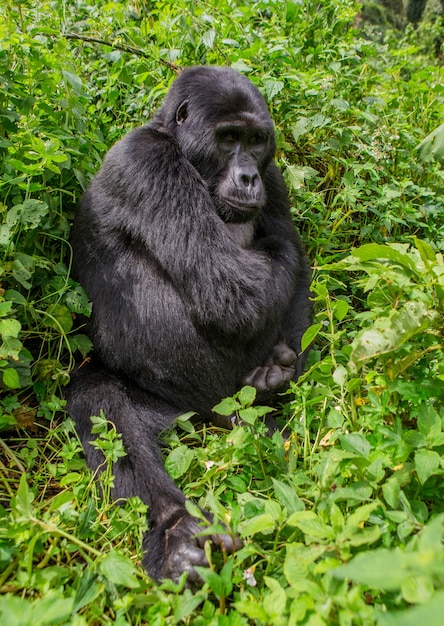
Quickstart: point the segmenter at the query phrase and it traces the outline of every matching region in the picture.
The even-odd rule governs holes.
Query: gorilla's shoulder
[[[154,127],[151,123],[135,129],[130,132],[114,145],[108,153],[107,159],[113,161],[136,161],[140,162],[155,161],[167,155],[172,156],[178,151],[178,146],[174,139],[167,133]]]

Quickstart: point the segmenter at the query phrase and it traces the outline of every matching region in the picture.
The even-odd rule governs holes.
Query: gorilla
[[[246,384],[256,387],[259,400],[271,400],[301,374],[306,355],[301,352],[301,337],[311,322],[310,277],[306,255],[291,218],[287,191],[274,159],[275,148],[274,129],[264,98],[250,80],[229,68],[204,66],[188,68],[177,77],[152,122],[129,133],[109,151],[81,201],[72,229],[73,277],[82,284],[94,306],[88,331],[95,348],[90,362],[73,372],[67,391],[67,408],[74,420],[90,467],[99,471],[104,460],[101,452],[91,445],[91,417],[102,411],[122,436],[126,454],[114,464],[114,499],[138,496],[149,505],[149,529],[144,539],[144,565],[153,579],[177,578],[187,570],[189,582],[198,578],[193,566],[206,563],[202,537],[194,536],[203,528],[186,510],[185,497],[164,470],[158,436],[181,414],[190,410],[211,421],[213,407],[223,398],[232,395]],[[230,552],[238,548],[238,541],[227,533],[212,536],[212,541]]]

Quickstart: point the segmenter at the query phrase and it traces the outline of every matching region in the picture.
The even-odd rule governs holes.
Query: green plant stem
[[[0,439],[0,444],[8,455],[14,462],[22,473],[25,473],[26,471],[25,467],[23,465],[12,450],[9,447],[1,437]]]

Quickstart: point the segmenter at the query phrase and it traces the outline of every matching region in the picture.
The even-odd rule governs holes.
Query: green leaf
[[[305,506],[298,496],[295,487],[274,478],[272,478],[273,485],[277,500],[286,508],[288,516],[295,512],[304,510]]]
[[[423,162],[427,162],[433,159],[444,162],[444,124],[441,124],[422,140],[417,148],[420,158]]]
[[[421,258],[426,266],[429,263],[436,263],[436,255],[434,250],[430,244],[420,239],[415,237],[414,240],[415,245],[418,250],[420,254]]]
[[[0,316],[3,317],[9,313],[12,307],[13,302],[11,301],[3,301],[5,302],[0,302]]]
[[[256,422],[258,417],[258,413],[254,407],[247,407],[249,408],[241,409],[239,411],[239,416],[242,421],[243,421],[247,424],[254,425]]]
[[[437,452],[424,449],[420,449],[415,454],[415,468],[421,484],[424,484],[429,477],[435,474],[440,466],[441,457]]]
[[[65,305],[53,304],[48,307],[43,323],[48,327],[53,328],[62,333],[67,333],[73,328],[73,318],[71,313]]]
[[[240,524],[240,531],[242,536],[249,537],[259,533],[265,534],[269,534],[273,532],[275,528],[276,522],[272,515],[268,513],[264,513],[253,518],[246,520]]]
[[[76,75],[72,73],[65,70],[62,70],[63,75],[67,84],[71,85],[74,89],[76,91],[81,94],[83,87],[82,80]]]
[[[331,572],[333,576],[344,580],[348,578],[355,582],[363,584],[375,589],[391,590],[395,590],[399,589],[403,582],[409,578],[412,574],[407,568],[408,564],[408,557],[399,549],[391,550],[382,548],[365,552],[359,554],[348,563],[336,569]]]
[[[134,573],[135,571],[135,567],[130,559],[122,554],[115,550],[111,550],[103,559],[100,563],[98,568],[101,574],[114,584],[124,586],[130,588],[137,588],[139,584],[138,580]]]
[[[264,579],[267,586],[271,592],[264,594],[263,601],[263,606],[266,611],[269,618],[268,623],[276,623],[285,613],[286,604],[287,600],[287,596],[284,590],[278,581],[270,577],[265,577]]]
[[[3,382],[5,386],[11,389],[19,389],[21,386],[19,375],[16,369],[10,368],[5,368],[2,373]]]
[[[257,391],[254,387],[250,386],[244,386],[239,392],[237,397],[239,401],[242,405],[244,407],[252,404],[256,397]]]
[[[213,408],[213,411],[221,415],[228,416],[232,415],[241,408],[241,404],[234,399],[230,397],[224,399],[218,404]]]
[[[205,600],[205,594],[194,593],[189,589],[185,589],[181,595],[177,595],[175,599],[177,600],[174,613],[174,624],[179,624],[180,622],[184,622],[187,617]],[[206,568],[201,568],[206,570]]]
[[[168,455],[165,461],[165,466],[168,472],[173,479],[176,479],[184,475],[188,470],[195,455],[194,451],[185,445],[180,445],[172,450]]]
[[[411,607],[407,610],[399,611],[394,611],[386,613],[380,613],[378,620],[378,626],[417,626],[421,625],[428,626],[442,626],[444,611],[444,591],[438,591],[424,604],[417,606]]]
[[[76,613],[82,608],[91,603],[104,591],[104,586],[103,582],[99,583],[97,579],[97,574],[87,570],[81,576],[74,600],[73,612]]]
[[[353,342],[353,348],[351,358],[357,364],[393,351],[397,350],[417,335],[433,328],[439,322],[439,316],[436,311],[428,308],[423,301],[407,301],[400,310],[392,310],[386,318],[378,318],[371,328],[361,332]]]
[[[436,410],[431,404],[422,404],[419,410],[417,420],[418,430],[426,437],[435,437],[441,433],[442,429],[441,419]]]
[[[332,528],[327,525],[317,514],[312,511],[299,511],[292,514],[287,521],[287,525],[297,527],[306,535],[321,539],[327,539],[331,540],[334,539],[335,534]]]
[[[271,101],[284,87],[284,83],[281,81],[273,78],[269,78],[264,80],[264,86],[266,95],[268,100]]]
[[[199,566],[195,566],[195,570],[200,576],[209,586],[218,599],[225,597],[229,594],[227,588],[226,583],[220,575],[208,568],[203,567]]]
[[[3,337],[12,337],[17,338],[21,329],[21,325],[19,321],[11,318],[5,319],[0,319],[0,335]]]
[[[46,203],[36,199],[27,199],[21,204],[15,205],[8,213],[6,222],[11,227],[20,222],[22,228],[29,229],[36,228],[48,213],[48,206]]]
[[[314,324],[309,327],[304,333],[302,337],[301,344],[301,351],[304,352],[311,344],[317,336],[322,328],[322,324]]]
[[[55,624],[61,624],[66,623],[72,613],[74,601],[73,597],[68,598],[58,597],[58,593],[50,591],[45,597],[34,602],[33,605],[33,623],[37,626],[45,626]]]
[[[334,315],[337,320],[341,322],[345,317],[347,314],[350,307],[350,306],[346,301],[342,300],[337,300],[334,306]]]
[[[304,135],[310,130],[311,126],[310,121],[305,117],[301,117],[293,127],[292,130],[293,137],[296,143],[298,143],[300,138]]]
[[[351,452],[359,456],[367,457],[372,449],[372,447],[368,440],[360,433],[350,433],[345,435],[338,435],[342,445],[345,451]]]
[[[19,486],[17,490],[16,494],[13,500],[13,507],[19,515],[20,519],[28,520],[28,521],[34,517],[34,511],[32,505],[34,497],[29,489],[27,481],[26,474],[22,474],[20,480]]]
[[[370,243],[352,250],[352,256],[359,258],[362,261],[372,261],[386,259],[391,261],[411,271],[416,274],[417,270],[415,263],[411,257],[387,245],[377,244]]]
[[[431,578],[427,576],[414,576],[404,581],[401,587],[402,594],[405,600],[410,603],[424,603],[429,601],[434,592],[434,586]]]

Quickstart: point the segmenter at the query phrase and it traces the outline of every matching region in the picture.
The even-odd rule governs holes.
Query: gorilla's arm
[[[282,175],[276,166],[273,165],[269,168],[265,182],[269,198],[266,209],[262,212],[258,221],[256,246],[261,247],[273,245],[273,241],[288,238],[297,252],[298,261],[296,287],[286,312],[281,321],[279,340],[264,363],[256,367],[243,378],[243,384],[253,386],[260,392],[267,392],[285,388],[291,380],[298,380],[306,360],[307,353],[301,353],[301,339],[312,318],[312,304],[310,300],[310,284],[311,276],[305,252],[291,217],[288,198]]]
[[[147,127],[132,132],[112,149],[86,195],[85,201],[93,215],[100,212],[102,225],[111,235],[105,239],[113,242],[118,235],[129,237],[140,244],[169,277],[177,291],[190,306],[195,323],[228,334],[240,334],[244,337],[252,336],[273,320],[277,312],[287,309],[298,272],[298,256],[293,242],[276,234],[266,237],[254,249],[243,249],[232,238],[217,214],[205,184],[196,170],[185,158],[169,136]]]

